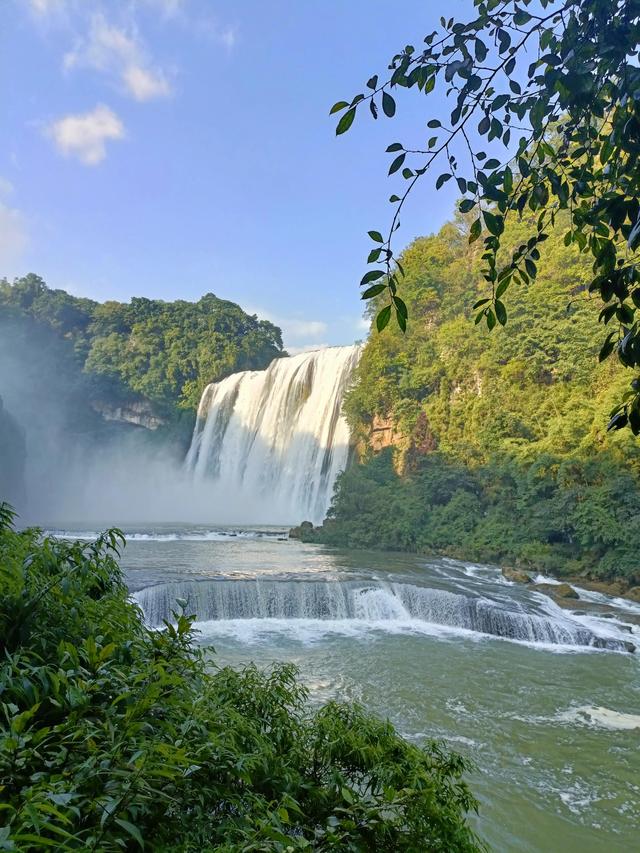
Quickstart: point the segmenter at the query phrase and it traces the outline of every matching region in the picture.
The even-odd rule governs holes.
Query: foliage
[[[50,290],[41,278],[32,274],[12,282],[0,281],[0,311],[7,316],[27,317],[37,322],[37,331],[48,327],[71,346],[78,365],[83,369],[94,395],[136,399],[141,396],[151,401],[166,415],[174,413],[176,405],[195,412],[204,386],[239,370],[265,368],[273,358],[283,354],[280,330],[271,323],[246,314],[238,305],[207,294],[195,303],[178,300],[173,303],[134,297],[130,303],[107,302],[103,304],[73,296],[61,290]]]
[[[345,133],[366,104],[377,119],[379,103],[388,118],[397,112],[393,92],[408,88],[434,99],[442,90],[452,102],[451,114],[430,117],[426,127],[431,129],[426,147],[394,143],[387,148],[393,159],[388,174],[402,170],[406,188],[389,199],[396,207],[386,238],[379,230],[368,232],[374,244],[367,262],[380,265],[363,276],[364,300],[388,295],[376,318],[379,330],[386,326],[394,309],[400,327],[405,330],[409,311],[397,292],[403,266],[395,261],[391,242],[403,204],[416,183],[439,162],[444,166],[435,183],[436,189],[454,179],[462,196],[460,212],[475,213],[468,240],[476,241],[484,231],[483,271],[486,289],[475,302],[476,323],[484,319],[489,330],[508,321],[506,294],[513,281],[525,288],[537,277],[541,245],[559,228],[565,243],[588,255],[592,264],[586,284],[604,303],[597,319],[613,326],[599,350],[602,361],[615,352],[622,366],[640,368],[640,325],[635,317],[640,304],[640,273],[637,268],[640,239],[640,127],[638,46],[640,41],[640,6],[637,0],[474,0],[475,16],[469,21],[440,20],[440,27],[427,35],[418,51],[410,44],[394,56],[382,83],[376,74],[367,83],[368,91],[334,105],[332,112],[342,112],[335,133]],[[628,424],[635,435],[640,434],[640,375],[631,382],[631,389],[617,397],[608,428],[617,430]],[[501,257],[506,223],[528,211],[536,214],[508,256]]]
[[[9,505],[0,506],[0,850],[67,850],[250,851],[477,851],[483,848],[466,823],[466,813],[476,805],[461,777],[466,763],[433,741],[421,749],[403,740],[389,723],[373,718],[357,705],[329,704],[313,712],[293,667],[284,664],[264,673],[251,665],[240,671],[218,666],[194,644],[193,617],[182,608],[162,631],[149,631],[128,595],[116,558],[124,539],[118,531],[109,531],[90,544],[43,538],[38,530],[15,531]]]
[[[598,363],[592,322],[597,309],[585,288],[591,272],[583,256],[554,233],[545,244],[536,281],[512,294],[510,324],[490,334],[472,332],[469,307],[476,297],[482,257],[467,240],[469,219],[461,215],[436,235],[416,240],[402,255],[405,297],[413,320],[405,333],[391,327],[385,335],[370,334],[344,406],[359,448],[362,464],[352,466],[339,480],[328,524],[315,536],[334,544],[418,551],[437,551],[471,559],[508,562],[520,561],[534,568],[610,577],[621,576],[636,584],[640,578],[636,555],[640,546],[640,449],[630,433],[605,434],[603,417],[624,382],[611,363]],[[376,458],[381,421],[394,426],[393,451]],[[517,244],[530,222],[511,222],[502,239],[505,245]]]

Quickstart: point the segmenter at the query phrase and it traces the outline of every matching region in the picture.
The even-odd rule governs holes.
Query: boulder
[[[575,599],[579,598],[578,593],[568,583],[552,584],[539,583],[532,586],[535,590],[556,598]]]
[[[517,583],[529,584],[533,581],[529,574],[522,570],[509,567],[502,567],[502,574],[506,580]]]

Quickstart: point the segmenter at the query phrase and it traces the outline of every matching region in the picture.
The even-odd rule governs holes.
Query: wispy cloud
[[[107,75],[118,81],[125,92],[138,101],[142,101],[171,96],[173,89],[164,71],[151,63],[146,50],[136,30],[132,26],[127,28],[117,26],[109,22],[102,13],[97,13],[92,16],[87,35],[77,40],[75,46],[64,55],[63,66],[66,70],[78,68],[88,68]]]
[[[125,137],[124,125],[118,116],[106,105],[97,105],[94,110],[81,114],[72,114],[65,116],[49,125],[47,132],[59,151],[66,156],[74,156],[86,165],[95,166],[106,157],[106,142],[121,140]]]
[[[326,346],[323,341],[328,331],[327,323],[317,320],[310,320],[298,317],[283,317],[259,308],[250,308],[248,313],[255,313],[262,319],[270,321],[282,329],[285,346],[289,352],[294,353],[316,349]]]

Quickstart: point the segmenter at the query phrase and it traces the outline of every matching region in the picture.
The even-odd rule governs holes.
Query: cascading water
[[[511,607],[487,598],[458,594],[446,590],[396,582],[249,580],[221,580],[217,581],[189,581],[155,586],[138,591],[134,596],[151,626],[161,627],[165,621],[172,621],[180,598],[186,601],[189,612],[196,614],[199,622],[224,622],[242,620],[322,620],[328,627],[346,622],[365,624],[375,627],[403,627],[420,632],[428,625],[440,626],[522,642],[559,646],[580,646],[632,652],[633,645],[619,636],[598,634],[567,614],[527,611],[515,601]]]
[[[212,480],[215,499],[242,507],[244,523],[297,523],[304,518],[319,523],[326,514],[336,476],[346,465],[349,448],[349,429],[341,411],[343,396],[362,350],[358,345],[330,348],[274,360],[267,370],[236,373],[218,383],[207,385],[200,402],[195,429],[186,462],[187,467],[198,480]]]

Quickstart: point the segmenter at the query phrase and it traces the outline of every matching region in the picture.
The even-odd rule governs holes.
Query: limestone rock
[[[519,583],[528,584],[532,582],[532,579],[529,574],[522,570],[509,567],[502,567],[502,575],[509,581]]]

